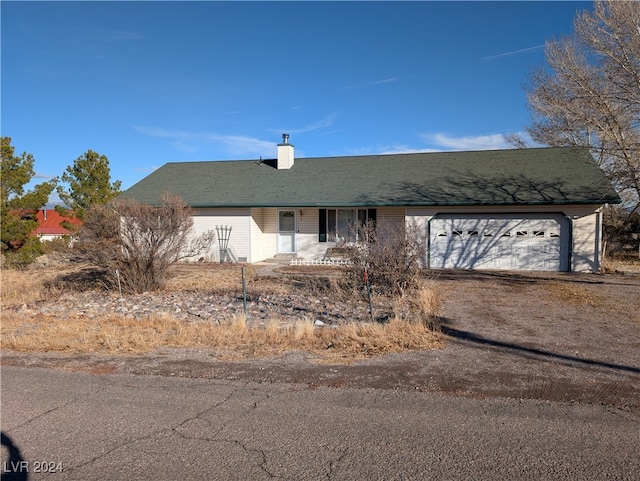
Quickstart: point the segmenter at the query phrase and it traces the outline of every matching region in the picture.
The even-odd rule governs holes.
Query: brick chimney
[[[294,146],[288,143],[289,135],[284,133],[282,136],[282,143],[278,144],[277,149],[277,169],[289,169],[293,166],[294,162]]]

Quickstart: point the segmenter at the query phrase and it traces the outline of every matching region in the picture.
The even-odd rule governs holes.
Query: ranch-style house
[[[326,258],[332,247],[358,240],[358,226],[373,220],[377,225],[414,223],[424,230],[428,253],[423,263],[430,268],[445,268],[592,272],[600,270],[602,249],[602,209],[606,203],[619,203],[620,199],[586,148],[544,148],[306,158],[294,158],[294,147],[284,134],[275,159],[261,160],[184,162],[167,163],[123,193],[123,197],[151,204],[157,203],[164,192],[180,196],[193,210],[194,234],[224,226],[231,228],[227,249],[229,259],[240,262],[256,263],[280,255],[288,255],[297,262],[313,262]],[[219,246],[213,246],[208,260],[218,260]]]

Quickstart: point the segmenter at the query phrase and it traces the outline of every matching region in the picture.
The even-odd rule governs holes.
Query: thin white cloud
[[[177,149],[180,150],[191,153],[198,150],[198,145],[201,144],[201,139],[199,142],[198,138],[203,136],[200,134],[176,130],[168,130],[156,127],[138,126],[133,126],[133,129],[139,133],[150,136],[172,140],[171,145]]]
[[[434,152],[438,150],[432,149],[417,148],[406,145],[374,145],[372,146],[368,146],[356,148],[348,149],[345,155],[388,155],[393,154],[416,153]]]
[[[139,40],[144,38],[142,35],[135,32],[128,31],[112,30],[107,29],[95,30],[91,29],[89,34],[94,36],[94,40],[107,42],[122,41],[135,40]]]
[[[225,135],[214,133],[191,132],[180,130],[168,130],[156,127],[138,126],[133,126],[134,130],[141,134],[170,140],[172,145],[177,149],[185,152],[192,153],[210,150],[212,146],[217,146],[223,148],[228,155],[237,156],[243,155],[250,156],[271,155],[275,150],[275,142],[266,141],[247,136],[233,135]]]
[[[396,82],[400,79],[397,77],[393,77],[374,81],[361,84],[350,85],[342,87],[342,90],[346,90],[366,87],[387,84]]]
[[[57,176],[54,176],[37,172],[36,171],[32,179],[42,179],[48,181],[53,179]]]
[[[225,146],[228,152],[233,155],[256,155],[256,156],[268,154],[275,151],[275,142],[266,141],[246,136],[236,136],[212,134],[208,134],[205,139]]]
[[[303,133],[311,132],[312,131],[329,127],[334,124],[334,120],[338,114],[334,112],[320,120],[311,124],[300,128],[295,129],[270,129],[271,132],[280,133],[298,134]]]
[[[136,168],[135,167],[134,172],[147,173],[151,173],[161,167],[162,166],[156,165],[152,165],[152,166],[145,168]]]
[[[140,34],[136,32],[122,30],[99,28],[83,26],[77,26],[79,27],[63,28],[59,30],[59,34],[77,39],[78,41],[85,42],[105,43],[126,41],[143,39],[144,37]]]
[[[494,60],[500,58],[518,55],[535,51],[540,50],[546,46],[543,44],[537,46],[516,50],[483,57],[482,60],[485,61],[489,61]]]
[[[435,150],[491,150],[513,148],[506,141],[503,134],[495,134],[471,136],[453,136],[442,133],[431,133],[429,134],[422,134],[421,138],[431,144]]]
[[[513,148],[504,138],[503,133],[472,136],[460,136],[458,137],[442,133],[428,133],[419,135],[420,140],[429,144],[428,147],[421,146],[417,147],[406,144],[384,145],[373,145],[350,149],[343,155],[381,155],[411,153],[423,153],[465,150],[495,150]]]

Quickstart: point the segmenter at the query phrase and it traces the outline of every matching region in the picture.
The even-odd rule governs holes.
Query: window
[[[337,223],[336,236],[334,240],[338,242],[343,241],[354,242],[356,234],[353,230],[358,228],[355,225],[355,217],[356,211],[352,209],[337,209]]]
[[[319,209],[319,242],[355,242],[356,238],[363,241],[363,227],[369,223],[375,223],[376,219],[376,209]]]

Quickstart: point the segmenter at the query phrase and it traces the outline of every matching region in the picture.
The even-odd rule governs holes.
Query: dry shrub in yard
[[[78,239],[70,253],[78,259],[96,264],[104,269],[112,277],[115,286],[116,274],[124,290],[138,293],[160,289],[165,285],[168,268],[180,260],[210,254],[216,236],[213,231],[208,231],[196,237],[191,235],[193,226],[190,210],[180,197],[164,194],[157,206],[141,204],[130,199],[116,200],[108,204],[92,206],[85,216],[85,221],[78,233]]]
[[[367,269],[369,282],[376,292],[384,295],[403,296],[406,292],[416,288],[419,280],[423,277],[422,269],[426,253],[426,230],[415,223],[409,223],[389,221],[379,221],[358,227],[357,237],[362,241],[347,249],[347,257],[351,264],[345,272],[353,285],[362,284],[363,271]]]
[[[312,317],[293,323],[279,319],[277,313],[263,325],[253,324],[241,316],[217,320],[192,322],[159,315],[137,320],[116,315],[104,318],[89,318],[69,312],[69,317],[61,319],[40,313],[28,318],[5,309],[0,329],[2,348],[26,352],[119,353],[134,355],[166,347],[211,349],[220,359],[243,359],[253,357],[276,356],[291,351],[308,352],[330,362],[346,362],[368,356],[419,349],[439,348],[442,342],[438,332],[434,332],[439,312],[439,295],[432,285],[419,282],[419,286],[400,299],[376,295],[380,302],[389,305],[390,321],[385,324],[356,322],[315,328]],[[91,266],[71,269],[58,267],[20,271],[3,270],[2,275],[2,304],[5,308],[16,307],[42,300],[54,301],[62,292],[81,289],[94,270]],[[311,299],[323,298],[338,305],[363,304],[366,300],[345,288],[338,275],[329,278],[313,276],[286,276],[275,278],[263,278],[255,275],[255,266],[245,266],[250,293],[274,295],[277,300],[281,294],[290,303],[290,296]],[[175,264],[170,270],[171,277],[166,288],[172,291],[207,292],[239,292],[242,265]]]
[[[56,320],[40,315],[27,322],[23,320],[4,319],[1,328],[3,349],[32,352],[56,351],[60,352],[87,353],[132,354],[150,352],[161,347],[188,347],[211,348],[220,359],[242,359],[256,357],[276,356],[293,350],[304,351],[317,355],[322,360],[346,362],[369,356],[412,350],[438,348],[442,346],[441,336],[422,324],[395,319],[387,324],[351,323],[331,328],[315,328],[310,320],[300,321],[292,325],[281,325],[273,320],[265,326],[248,325],[243,317],[235,317],[218,324],[206,322],[189,322],[168,318],[160,318],[137,320],[114,317],[107,319],[78,319]]]

